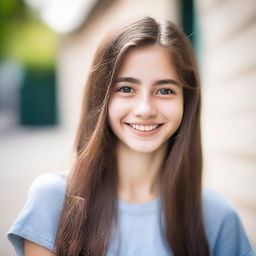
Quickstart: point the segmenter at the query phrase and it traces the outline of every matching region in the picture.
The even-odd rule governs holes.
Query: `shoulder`
[[[236,214],[236,211],[234,207],[230,201],[218,192],[214,190],[206,188],[203,189],[202,198],[202,202],[203,212],[205,216],[212,219],[212,218],[216,219],[217,218],[223,218],[226,216]]]
[[[42,174],[35,179],[32,184],[29,190],[28,196],[33,196],[35,195],[40,197],[41,196],[48,196],[52,197],[52,196],[56,198],[63,197],[65,193],[66,182],[67,176],[65,173],[57,172],[53,172],[55,173],[48,173]]]
[[[65,195],[66,184],[67,176],[61,173],[54,172],[56,173],[46,173],[39,176],[34,180],[29,190],[29,191],[24,208],[21,213],[25,214],[30,213],[30,218],[34,216],[36,217],[46,224],[53,225],[57,221],[63,206]]]
[[[247,255],[246,253],[252,251],[252,248],[247,237],[241,221],[237,212],[237,211],[231,202],[219,193],[211,189],[205,188],[202,194],[202,203],[203,217],[205,229],[211,251],[215,251],[215,255]],[[231,254],[224,254],[229,253]]]
[[[67,177],[63,174],[59,173],[46,173],[39,176],[35,179],[30,187],[27,197],[25,205],[30,208],[36,207],[40,209],[46,210],[47,209],[54,214],[54,211],[59,211],[62,206],[64,199],[65,195],[66,181]]]
[[[225,221],[231,218],[236,218],[237,214],[235,209],[233,206],[224,196],[217,192],[213,190],[206,188],[204,188],[202,194],[202,207],[204,223],[206,231],[206,232],[210,237],[210,239],[215,238],[217,238],[220,229]]]
[[[21,252],[23,249],[23,239],[26,239],[51,250],[54,250],[54,245],[55,237],[65,196],[65,190],[66,186],[67,174],[61,173],[46,173],[39,176],[35,179],[30,187],[24,206],[8,232],[8,238],[15,248],[17,252]]]
[[[203,216],[205,224],[206,231],[210,232],[211,234],[216,233],[220,230],[219,229],[223,226],[223,224],[227,223],[231,220],[235,221],[238,217],[238,215],[236,210],[229,200],[227,200],[224,196],[217,192],[213,190],[206,188],[203,190],[202,197],[202,204]]]

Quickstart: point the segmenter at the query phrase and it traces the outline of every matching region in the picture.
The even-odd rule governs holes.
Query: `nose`
[[[157,112],[153,101],[150,97],[146,96],[146,97],[139,99],[138,100],[136,103],[134,110],[134,114],[138,117],[145,119],[151,118],[155,116],[156,116]]]

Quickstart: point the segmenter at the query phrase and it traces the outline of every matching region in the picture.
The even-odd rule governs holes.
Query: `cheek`
[[[160,105],[162,112],[165,116],[166,117],[171,120],[179,122],[182,120],[183,114],[183,102],[181,101],[177,101],[173,102],[171,101],[168,103]]]
[[[112,126],[113,120],[115,116],[115,112],[114,103],[112,99],[109,103],[108,108],[108,122],[110,126],[111,128]]]
[[[177,118],[182,119],[183,115],[183,102],[179,102],[179,103],[174,105],[173,108],[173,112],[176,113]]]
[[[123,101],[117,98],[112,98],[109,103],[108,110],[108,117],[110,124],[110,125],[114,125],[114,123],[121,119],[124,114],[125,114],[126,110],[125,105]]]

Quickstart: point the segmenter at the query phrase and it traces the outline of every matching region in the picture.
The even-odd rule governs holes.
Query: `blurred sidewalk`
[[[69,168],[70,164],[74,135],[67,131],[58,127],[32,128],[20,127],[12,124],[13,120],[1,114],[0,117],[1,122],[0,127],[0,166],[1,174],[0,185],[1,191],[0,195],[1,207],[0,240],[0,255],[9,256],[15,255],[14,250],[6,238],[6,233],[23,206],[29,188],[33,180],[42,173],[47,172],[64,170]]]

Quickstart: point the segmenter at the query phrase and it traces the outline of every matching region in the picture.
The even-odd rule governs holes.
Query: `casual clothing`
[[[25,205],[21,212],[11,227],[8,233],[8,238],[14,247],[18,256],[24,256],[24,238],[51,250],[55,251],[54,244],[59,218],[62,209],[65,191],[66,179],[66,175],[62,175],[54,173],[48,173],[40,176],[34,181],[29,191]],[[141,204],[136,204],[118,200],[119,230],[113,226],[110,243],[106,256],[162,256],[173,255],[169,249],[163,234],[163,221],[161,210],[161,199],[159,198],[152,201]],[[216,192],[205,188],[202,195],[203,217],[205,228],[210,250],[212,256],[251,256],[255,255],[246,235],[240,220],[235,210],[229,202]],[[118,248],[120,249],[118,254]]]

